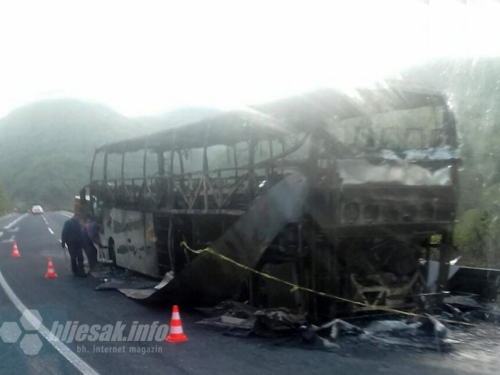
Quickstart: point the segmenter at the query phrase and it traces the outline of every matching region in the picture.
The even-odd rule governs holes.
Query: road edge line
[[[30,312],[10,287],[0,270],[0,284],[6,294],[14,305],[33,327],[40,326],[37,330],[52,347],[62,355],[78,370],[85,375],[100,375],[95,370],[70,349],[54,335],[53,335],[51,331],[40,322],[37,317]]]

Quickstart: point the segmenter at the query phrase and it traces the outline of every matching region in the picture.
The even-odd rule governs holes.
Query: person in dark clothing
[[[91,270],[95,270],[98,263],[98,251],[95,245],[98,245],[101,249],[102,245],[99,234],[100,230],[99,224],[94,221],[90,221],[86,220],[82,229],[83,247],[87,257],[89,264]]]
[[[84,269],[84,262],[82,249],[83,245],[83,241],[80,222],[79,221],[79,217],[76,213],[72,218],[66,221],[62,230],[61,243],[63,250],[67,244],[68,249],[71,259],[71,264],[72,270],[75,276],[86,276]]]

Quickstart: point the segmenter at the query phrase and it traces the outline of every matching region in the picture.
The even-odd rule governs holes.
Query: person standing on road
[[[78,214],[75,214],[72,218],[66,221],[63,228],[61,238],[61,243],[63,250],[67,244],[68,249],[71,259],[71,263],[72,271],[75,276],[87,276],[84,270],[84,261],[82,249],[83,245],[82,230],[80,223],[80,218]]]
[[[98,263],[98,251],[95,245],[99,246],[99,249],[103,247],[100,237],[100,228],[98,223],[94,221],[85,220],[84,225],[82,229],[83,247],[87,257],[89,264],[91,270],[95,270]]]

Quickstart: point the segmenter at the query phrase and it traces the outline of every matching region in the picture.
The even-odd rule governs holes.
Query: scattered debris
[[[419,323],[408,323],[404,321],[400,320],[383,320],[381,321],[375,321],[369,324],[366,328],[367,332],[377,333],[381,332],[392,333],[392,334],[397,333],[402,333],[415,332],[419,327]]]
[[[201,308],[197,309],[210,316],[196,323],[198,324],[215,327],[228,329],[228,333],[235,336],[242,336],[241,331],[246,331],[247,335],[253,328],[255,319],[254,314],[257,310],[256,308],[236,301],[227,300],[212,308]],[[234,330],[240,331],[235,335]]]
[[[237,329],[249,331],[253,329],[253,322],[250,320],[236,318],[232,317],[224,316],[217,317],[207,318],[197,322],[197,324],[216,327],[220,328],[233,329]]]
[[[215,307],[199,309],[210,316],[198,322],[198,324],[224,329],[224,334],[239,337],[257,337],[275,340],[275,344],[299,346],[307,349],[322,350],[330,351],[362,343],[376,345],[403,347],[412,347],[419,350],[442,350],[449,347],[453,340],[448,338],[448,328],[431,315],[419,321],[402,319],[360,321],[356,324],[350,323],[340,319],[336,319],[319,326],[310,323],[306,314],[296,314],[286,308],[264,309],[258,310],[249,305],[231,301],[225,301]]]
[[[432,336],[434,335],[434,336],[438,338],[443,339],[447,337],[448,331],[446,327],[439,321],[435,318],[429,315],[427,316],[429,320],[426,320],[421,324],[420,329]]]
[[[500,322],[500,309],[498,304],[481,302],[482,297],[478,295],[453,295],[446,298],[443,311],[441,317],[448,319],[470,323],[477,323],[481,322],[498,323]]]
[[[244,303],[238,302],[231,300],[227,300],[220,303],[214,307],[210,307],[198,308],[198,310],[202,312],[206,315],[210,317],[219,317],[223,315],[235,316],[240,318],[247,319],[253,316],[258,309],[250,305]]]
[[[107,279],[102,283],[95,288],[96,291],[109,290],[132,289],[146,289],[156,286],[157,282],[145,279],[139,278],[130,278],[126,279]]]
[[[276,308],[274,309],[268,309],[260,310],[254,313],[257,318],[254,325],[253,330],[257,335],[264,337],[281,337],[285,335],[289,335],[299,331],[301,327],[309,325],[305,315],[293,314],[289,309],[283,308]]]
[[[223,315],[223,316],[219,317],[221,318],[221,322],[231,324],[238,326],[240,326],[247,322],[247,319],[235,318],[237,317]]]
[[[125,270],[113,267],[108,267],[98,272],[93,272],[92,275],[103,282],[95,288],[96,291],[113,290],[147,290],[155,287],[158,283],[158,282],[149,278],[128,270]]]
[[[341,337],[350,336],[358,336],[365,333],[363,329],[359,327],[339,319],[336,319],[319,327],[317,327],[315,331],[320,335],[325,334],[323,333],[328,332],[327,336],[332,339],[336,339]]]
[[[167,272],[164,276],[162,280],[159,284],[156,283],[152,284],[147,288],[142,289],[138,288],[121,288],[117,290],[130,298],[138,300],[144,300],[144,301],[149,299],[151,302],[155,300],[152,296],[154,296],[157,291],[161,289],[173,280],[174,276],[173,277],[173,272]]]

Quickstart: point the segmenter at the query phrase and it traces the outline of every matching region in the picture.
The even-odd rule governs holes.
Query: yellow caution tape
[[[217,252],[209,247],[203,249],[195,250],[189,247],[186,242],[182,241],[181,245],[192,253],[197,254],[207,253],[213,255],[231,263],[243,269],[263,277],[289,286],[293,289],[290,290],[291,293],[301,290],[314,294],[359,306],[365,307],[370,309],[408,316],[428,319],[428,316],[381,306],[374,306],[361,302],[318,291],[292,283],[263,272],[258,271],[240,263],[224,255]],[[437,321],[455,324],[459,324],[469,326],[478,326],[475,324],[444,319],[436,319]]]

